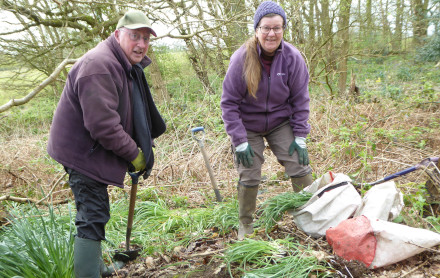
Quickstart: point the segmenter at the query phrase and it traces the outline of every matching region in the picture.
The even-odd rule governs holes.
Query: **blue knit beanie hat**
[[[255,31],[257,27],[262,17],[263,17],[268,14],[272,13],[277,14],[283,17],[284,21],[284,28],[287,21],[286,19],[286,15],[284,11],[277,3],[270,1],[265,1],[260,4],[255,13],[254,18],[254,29]]]

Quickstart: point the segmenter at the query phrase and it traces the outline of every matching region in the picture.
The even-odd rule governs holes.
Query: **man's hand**
[[[136,172],[144,170],[146,166],[146,163],[145,158],[143,153],[139,148],[139,152],[138,156],[130,163],[134,166]]]
[[[249,168],[253,165],[253,161],[252,157],[254,157],[254,153],[251,147],[248,143],[249,142],[245,142],[243,143],[242,143],[236,147],[236,154],[237,160],[239,164],[243,164],[244,167]]]
[[[307,165],[309,164],[309,160],[308,153],[306,145],[306,138],[296,136],[289,148],[289,155],[292,156],[295,150],[296,152],[297,150],[299,159],[299,164],[303,165]]]

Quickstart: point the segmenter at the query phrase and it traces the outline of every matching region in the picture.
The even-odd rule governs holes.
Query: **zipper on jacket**
[[[268,107],[270,95],[270,89],[271,77],[269,74],[268,79],[268,86],[267,90],[268,90],[266,101],[266,118],[265,127],[265,131],[268,131]]]
[[[89,155],[91,155],[97,148],[99,144],[98,141],[95,141],[92,147],[89,151]]]

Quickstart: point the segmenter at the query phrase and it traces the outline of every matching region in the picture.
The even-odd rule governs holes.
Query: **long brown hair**
[[[256,99],[256,93],[261,79],[262,67],[259,59],[257,49],[258,39],[255,35],[246,41],[246,54],[243,71],[243,75],[247,84],[247,89],[249,94]]]

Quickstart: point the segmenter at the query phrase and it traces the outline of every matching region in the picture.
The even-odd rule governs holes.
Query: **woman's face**
[[[257,37],[265,55],[269,56],[273,56],[278,48],[280,44],[283,37],[283,16],[278,15],[271,17],[263,17],[260,21],[258,26],[256,32]],[[274,33],[277,29],[282,31],[279,33]],[[276,28],[274,29],[269,29],[269,33],[266,33],[268,28]]]

